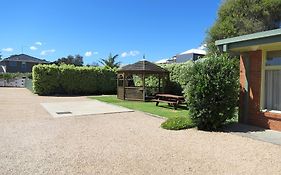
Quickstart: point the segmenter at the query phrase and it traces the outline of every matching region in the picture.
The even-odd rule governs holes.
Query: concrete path
[[[270,130],[248,125],[242,124],[233,124],[224,129],[226,130],[225,131],[241,136],[246,137],[257,140],[274,144],[281,145],[281,132],[277,131]]]
[[[88,115],[107,114],[117,113],[128,112],[133,112],[133,110],[106,103],[101,102],[96,100],[90,100],[88,101],[84,101],[64,102],[42,103],[40,104],[54,117],[68,117],[79,116]]]
[[[151,174],[155,175],[178,174],[200,174],[204,175],[247,174],[261,175],[270,174],[281,174],[281,146],[255,140],[224,132],[204,132],[193,129],[178,131],[170,131],[159,128],[164,119],[152,117],[140,112],[133,112],[79,117],[64,117],[54,118],[42,107],[41,103],[74,102],[81,102],[90,101],[85,97],[42,97],[34,95],[25,89],[9,88],[0,88],[0,174],[11,175],[21,174],[25,175],[36,174],[58,175],[63,174],[104,175],[125,174],[136,175]]]

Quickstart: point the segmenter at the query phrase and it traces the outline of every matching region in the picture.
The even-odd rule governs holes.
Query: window
[[[281,51],[269,51],[271,52],[267,52],[266,65],[267,66],[274,66],[279,65],[280,67],[281,63]]]
[[[9,66],[14,67],[18,66],[17,65],[17,62],[15,61],[9,61]]]
[[[265,65],[266,63],[265,72],[265,99],[264,104],[265,102],[265,108],[268,110],[276,110],[281,111],[281,51],[270,51],[266,53],[266,60]]]
[[[22,62],[21,66],[22,70],[24,70],[25,72],[26,68],[26,62]]]

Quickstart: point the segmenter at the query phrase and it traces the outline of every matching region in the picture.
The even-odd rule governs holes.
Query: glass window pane
[[[271,110],[276,110],[281,111],[281,70],[269,70],[265,71],[265,105],[266,109]]]
[[[10,61],[9,64],[11,67],[16,67],[17,66],[17,62],[15,61]]]
[[[281,50],[279,51],[271,51],[267,52],[266,65],[267,66],[272,66],[281,65]]]

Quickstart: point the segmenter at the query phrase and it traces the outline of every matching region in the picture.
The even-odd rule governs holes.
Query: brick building
[[[231,38],[216,41],[216,45],[220,48],[219,49],[225,52],[239,53],[240,57],[240,91],[239,122],[249,124],[281,131],[281,29],[277,29],[275,30],[267,31]]]

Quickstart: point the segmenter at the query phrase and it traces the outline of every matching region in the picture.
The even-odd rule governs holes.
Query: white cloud
[[[45,50],[41,51],[40,55],[45,55],[53,53],[57,50],[54,49],[50,49],[52,50]]]
[[[42,46],[42,43],[40,42],[35,42],[35,46],[36,45]]]
[[[12,52],[13,50],[13,48],[3,48],[2,51],[7,52]]]
[[[132,56],[132,57],[136,56],[140,54],[140,52],[136,50],[132,50],[134,51],[123,52],[121,55],[121,57],[128,57]]]
[[[89,57],[93,55],[97,55],[99,53],[97,52],[87,51],[86,53],[85,51],[85,55],[84,53],[85,57]]]
[[[30,50],[37,50],[38,48],[34,46],[32,46],[31,45]]]
[[[92,51],[87,51],[84,55],[86,56],[84,57],[89,57],[93,55]]]

